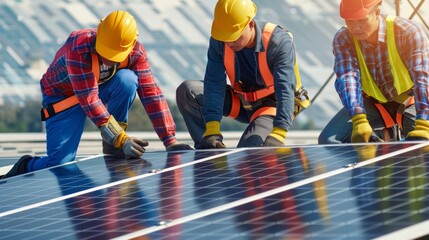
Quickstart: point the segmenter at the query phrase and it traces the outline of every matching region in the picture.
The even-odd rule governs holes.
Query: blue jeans
[[[351,135],[353,127],[350,117],[346,108],[342,108],[329,122],[322,131],[319,136],[318,141],[319,144],[326,144],[351,143]],[[373,103],[368,98],[364,98],[364,106],[369,123],[377,135],[382,139],[384,139],[383,129],[385,128],[384,122],[379,112]],[[414,104],[406,108],[403,114],[403,132],[405,136],[414,129],[414,124],[416,117],[416,110]],[[390,102],[383,105],[393,118],[395,121],[395,116],[399,106],[399,104],[392,102]]]
[[[85,125],[86,115],[79,104],[61,112],[46,120],[47,156],[41,157],[33,157],[27,165],[27,172],[38,170],[72,161],[75,159],[76,154],[82,133],[83,133]],[[109,113],[114,116],[118,122],[128,122],[128,112],[136,96],[137,84],[137,75],[132,71],[128,69],[121,69],[108,81],[99,86],[99,97],[105,105]],[[43,106],[62,100],[65,97],[54,97],[43,95]]]

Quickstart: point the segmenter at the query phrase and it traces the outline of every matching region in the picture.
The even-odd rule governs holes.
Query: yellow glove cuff
[[[204,137],[212,135],[221,135],[220,128],[220,122],[218,121],[211,121],[206,123],[206,130],[202,137]]]
[[[351,118],[353,124],[353,128],[354,127],[360,124],[364,123],[368,123],[368,121],[366,115],[367,114],[358,114],[356,115]]]
[[[415,130],[424,130],[429,131],[429,121],[420,119],[416,119],[415,124]]]
[[[415,129],[408,133],[407,138],[413,139],[414,138],[420,139],[422,140],[424,139],[429,140],[429,121],[421,119],[416,119],[415,124]]]
[[[283,143],[285,140],[287,132],[288,131],[284,129],[279,127],[273,127],[273,129],[271,133],[268,135],[278,140]]]
[[[352,133],[351,138],[351,142],[354,143],[365,142],[369,142],[372,131],[372,129],[367,119],[366,114],[357,114],[351,118],[353,125]]]
[[[115,145],[116,140],[120,133],[124,131],[124,125],[126,123],[118,123],[112,114],[110,116],[106,123],[100,126],[100,130],[103,141],[111,145]]]
[[[125,143],[128,138],[128,135],[124,132],[126,131],[122,131],[122,133],[121,131],[117,137],[116,137],[114,145],[115,148],[122,148],[122,147]]]

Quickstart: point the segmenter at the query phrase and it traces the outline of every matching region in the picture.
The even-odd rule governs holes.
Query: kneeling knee
[[[128,69],[122,69],[118,70],[114,77],[117,79],[124,88],[130,90],[128,91],[132,92],[136,91],[138,82],[138,78],[137,76],[132,70]]]
[[[179,85],[176,90],[176,99],[177,103],[186,102],[187,102],[187,99],[191,99],[195,97],[191,94],[197,92],[196,85],[200,83],[200,81],[194,80],[186,80]]]

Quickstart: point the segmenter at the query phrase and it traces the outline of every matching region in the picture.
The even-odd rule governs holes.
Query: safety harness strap
[[[228,113],[228,117],[234,118],[234,119],[238,117],[240,110],[241,102],[239,97],[235,94],[234,93],[234,92],[231,88],[231,95],[232,99],[231,104],[231,109],[229,115]]]
[[[263,45],[265,49],[262,51],[258,53],[258,64],[260,73],[264,80],[265,84],[268,89],[264,91],[274,91],[274,79],[272,74],[268,66],[267,55],[267,50],[270,39],[274,30],[277,25],[276,25],[272,23],[267,23],[264,28],[262,32]]]
[[[79,103],[78,99],[75,94],[71,96],[66,98],[58,102],[53,104],[49,104],[48,106],[41,109],[41,120],[44,121],[60,112],[68,109],[78,104]]]
[[[258,117],[263,115],[267,115],[276,116],[276,108],[274,107],[261,107],[252,114],[250,121],[251,122]]]
[[[392,117],[383,105],[374,99],[365,95],[365,96],[369,98],[377,109],[381,116],[383,120],[385,127],[383,130],[385,135],[384,140],[389,142],[390,136],[388,129],[392,129],[395,128],[396,123],[399,128],[399,129],[403,129],[403,115],[405,111],[406,108],[415,103],[414,96],[409,97],[405,102],[401,103],[396,113],[395,119],[392,118]]]
[[[383,105],[377,102],[374,102],[375,107],[377,108],[382,118],[385,125],[385,127],[383,130],[384,141],[390,141],[391,137],[392,137],[389,132],[388,129],[393,129],[394,125],[395,127],[395,122]],[[392,136],[395,138],[398,136]]]
[[[383,105],[377,102],[374,103],[375,106],[378,110],[382,118],[386,128],[390,128],[394,126],[395,122]]]
[[[241,88],[240,86],[235,84],[235,58],[234,51],[226,44],[225,43],[224,52],[224,64],[226,72],[227,75],[231,83],[231,85],[234,89],[237,86],[240,90]]]
[[[396,115],[396,121],[401,128],[403,127],[403,113],[405,112],[406,108],[410,106],[411,105],[415,104],[415,100],[414,96],[413,96],[409,98],[405,103],[401,104]]]
[[[245,92],[237,90],[234,91],[237,93],[243,95],[244,99],[249,102],[253,102],[268,96],[274,93],[274,85],[273,85],[266,88],[258,90],[251,92]]]
[[[396,122],[402,130],[402,124],[403,112],[404,114],[406,108],[415,103],[414,96],[412,96],[403,103],[399,105],[396,115],[394,120],[382,104],[376,101],[372,101],[375,106],[378,110],[380,114],[381,115],[386,128],[390,128],[394,126]]]
[[[98,55],[94,53],[91,54],[92,66],[92,71],[98,83],[100,80],[100,70],[99,55]],[[120,69],[127,68],[128,66],[129,61],[129,57],[128,56],[125,60],[119,63],[119,66],[116,67],[116,69]],[[105,81],[109,80],[115,73],[114,71],[113,74],[107,79],[103,81]]]
[[[259,70],[264,81],[266,87],[262,89],[250,92],[245,92],[242,90],[240,82],[235,79],[235,53],[226,43],[224,49],[224,64],[226,72],[233,88],[236,93],[243,95],[245,100],[251,102],[265,97],[270,95],[274,93],[274,82],[272,74],[269,68],[267,63],[266,56],[268,44],[271,38],[272,33],[274,29],[277,25],[271,23],[267,23],[264,27],[262,34],[263,45],[265,50],[258,53],[258,62]]]

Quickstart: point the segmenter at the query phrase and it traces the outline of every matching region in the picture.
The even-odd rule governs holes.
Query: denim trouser
[[[194,146],[198,147],[203,135],[205,131],[205,121],[202,113],[203,105],[203,81],[197,80],[189,80],[184,82],[177,88],[176,95],[176,99],[177,105],[183,117],[189,132],[194,142]],[[253,111],[246,110],[241,104],[239,115],[236,120],[240,122],[249,124],[242,135],[237,146],[238,147],[261,147],[267,135],[272,131],[274,116],[263,115],[258,117],[251,122],[249,121]],[[223,116],[228,116],[231,109],[232,96],[230,87],[227,87],[225,97],[223,109]]]
[[[85,125],[86,115],[79,104],[73,107],[61,112],[46,120],[47,156],[41,157],[33,157],[27,165],[27,172],[33,171],[69,162],[74,160],[76,155],[81,136],[84,130]],[[137,75],[132,71],[128,69],[121,69],[108,81],[99,86],[99,97],[106,106],[109,113],[114,116],[118,122],[128,122],[128,112],[136,96],[137,84]],[[43,95],[43,105],[59,101],[65,97],[54,97]]]
[[[318,141],[319,144],[326,144],[349,143],[351,142],[351,137],[353,126],[350,117],[346,108],[342,108],[329,122],[322,131],[319,136]],[[364,97],[364,106],[369,123],[375,132],[380,138],[384,139],[383,129],[385,128],[384,122],[376,107],[369,99]],[[414,104],[406,108],[403,114],[403,132],[405,136],[414,129],[414,125],[416,117],[416,110]],[[399,104],[392,102],[383,104],[395,121],[395,117]]]

